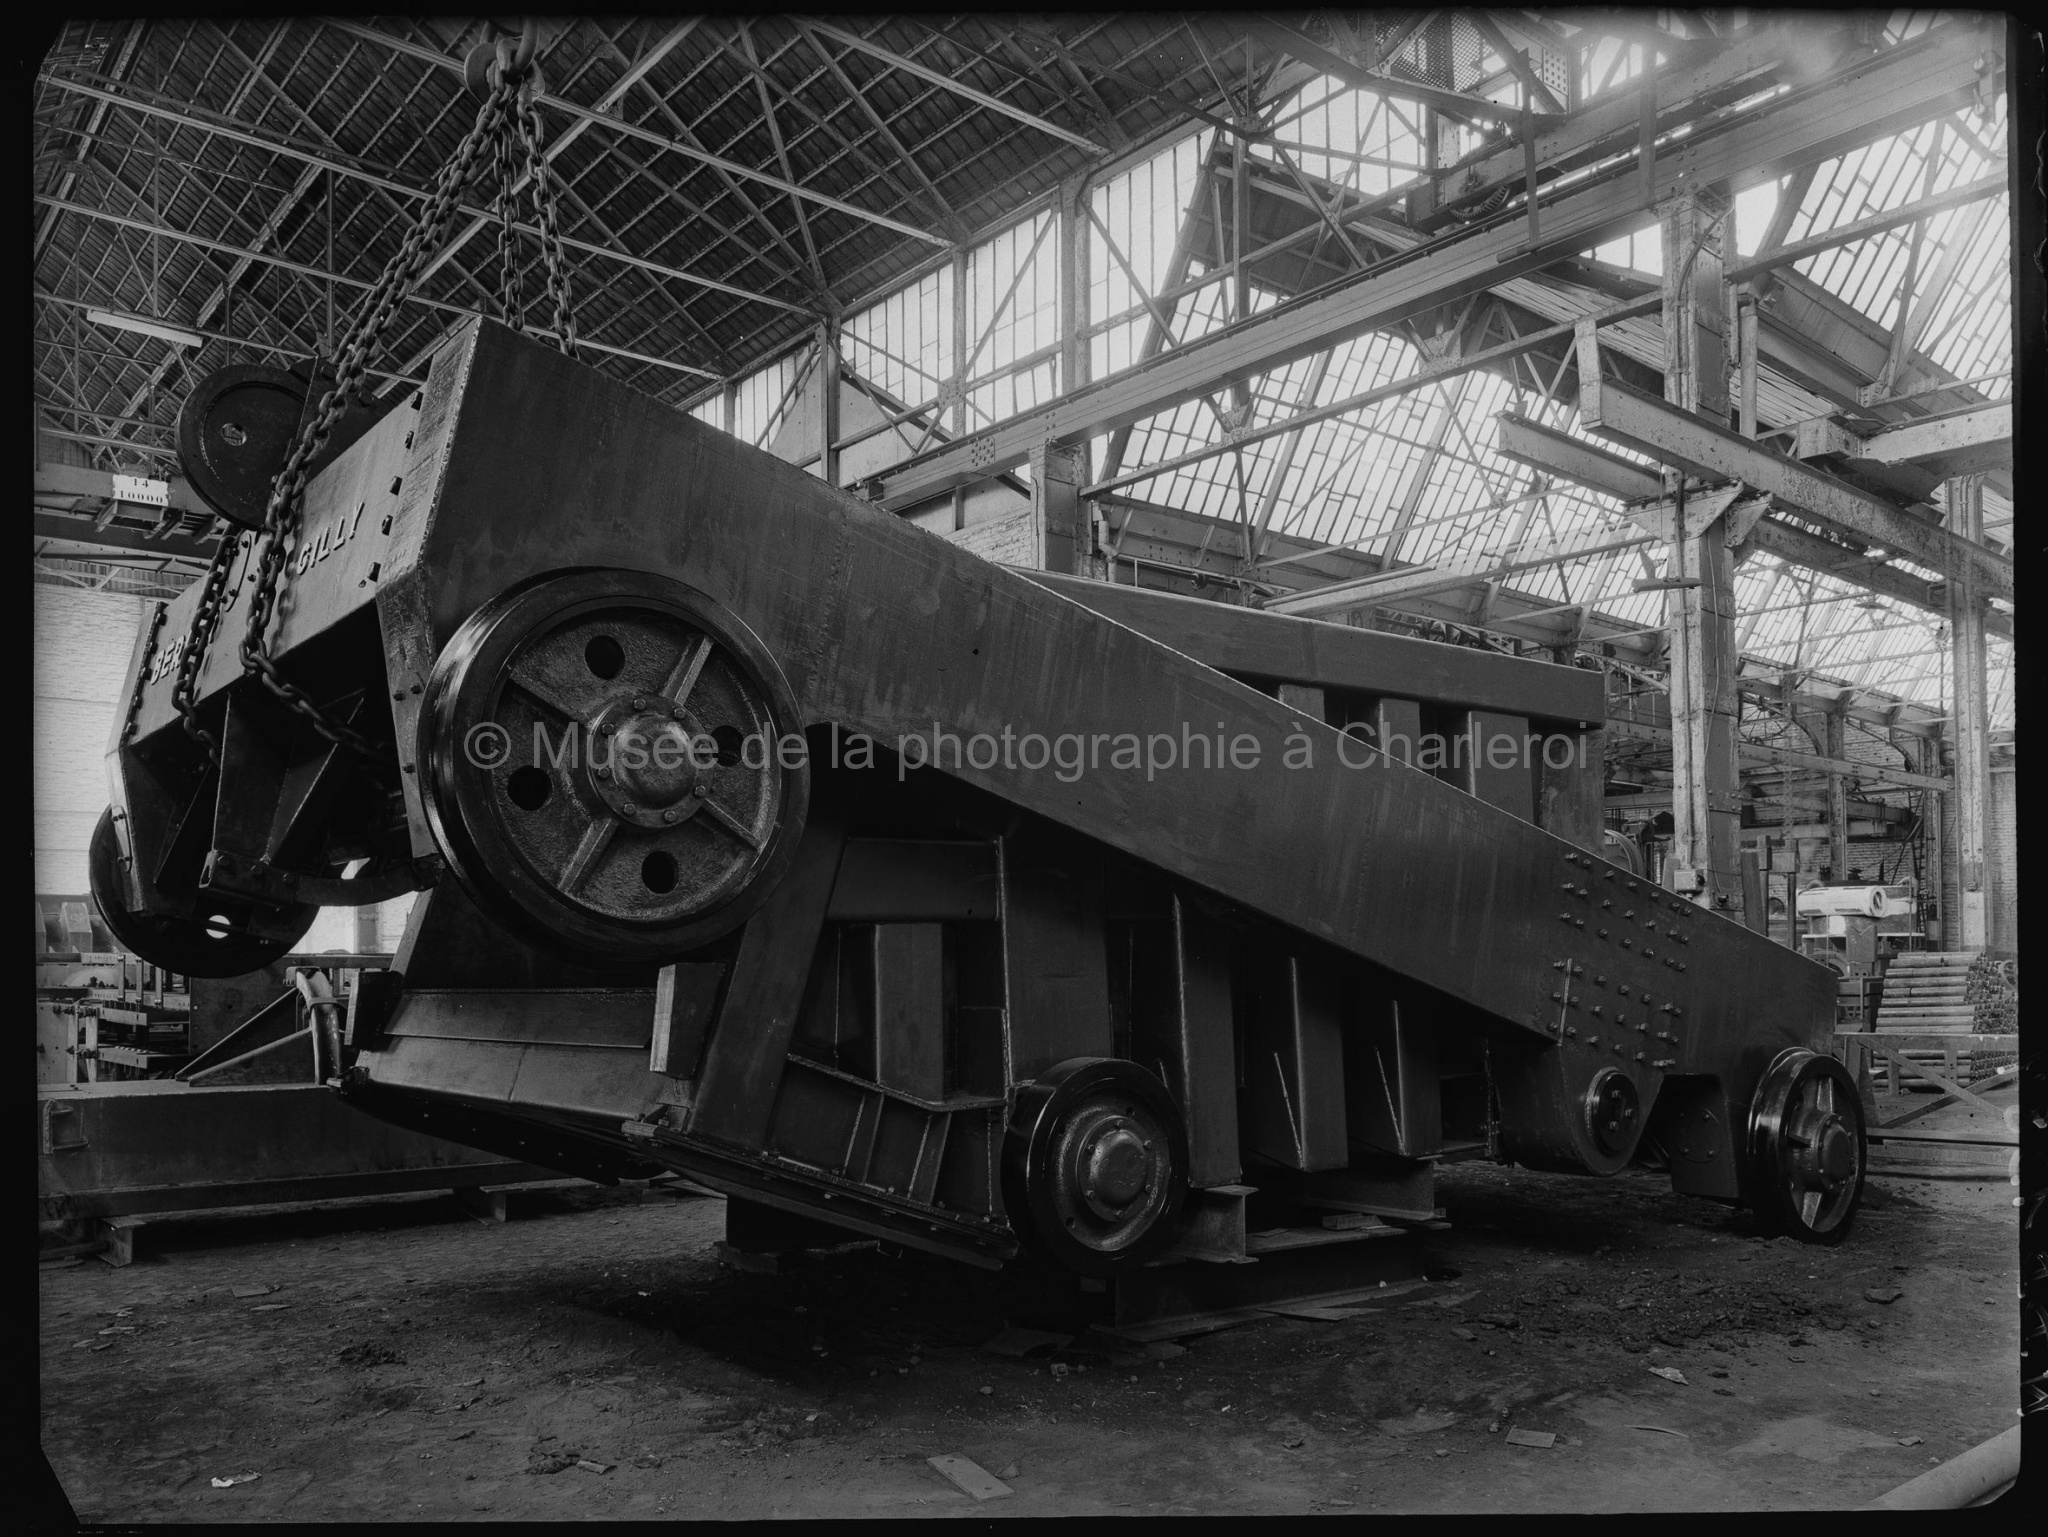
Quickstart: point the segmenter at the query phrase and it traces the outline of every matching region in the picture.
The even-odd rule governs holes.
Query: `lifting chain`
[[[559,227],[554,176],[541,147],[537,70],[532,65],[533,31],[530,22],[518,41],[500,38],[487,77],[488,93],[471,129],[438,174],[426,206],[367,295],[342,342],[333,384],[302,422],[285,463],[273,482],[256,556],[245,631],[239,650],[245,674],[253,674],[325,738],[350,747],[374,763],[378,758],[377,744],[326,710],[278,671],[267,636],[291,546],[297,534],[310,467],[362,384],[368,365],[431,254],[440,248],[459,199],[488,147],[499,179],[500,253],[507,322],[524,330],[511,245],[514,150],[523,150],[538,217],[549,295],[553,302],[557,346],[574,357],[574,320]],[[222,615],[230,574],[242,542],[224,534],[208,572],[180,661],[172,698],[188,734],[205,744],[210,761],[219,765],[219,742],[199,724],[195,690],[206,650]]]
[[[232,528],[223,527],[211,562],[202,583],[201,593],[179,657],[171,697],[186,734],[205,746],[210,763],[219,767],[218,740],[201,725],[196,703],[196,686],[204,654],[223,617],[229,575],[242,548],[241,539]],[[138,702],[142,683],[138,678]]]
[[[140,707],[156,649],[158,638],[167,617],[167,604],[160,600],[155,606],[144,641],[129,705],[124,720],[120,739],[124,744],[135,734]]]

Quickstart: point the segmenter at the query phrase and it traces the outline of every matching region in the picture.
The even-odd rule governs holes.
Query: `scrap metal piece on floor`
[[[1015,1491],[967,1457],[956,1454],[943,1454],[927,1458],[927,1463],[955,1486],[979,1502],[1011,1496]]]
[[[1396,1230],[1390,1242],[1358,1241],[1371,1235],[1310,1230],[1326,1242],[1273,1247],[1248,1265],[1220,1265],[1186,1261],[1151,1266],[1112,1280],[1112,1317],[1094,1332],[1133,1346],[1255,1322],[1278,1311],[1328,1322],[1330,1310],[1346,1310],[1411,1292],[1423,1286],[1421,1240]]]

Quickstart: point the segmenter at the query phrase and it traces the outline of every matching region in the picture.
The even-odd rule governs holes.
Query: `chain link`
[[[515,148],[523,149],[539,223],[545,272],[559,348],[574,357],[575,323],[559,222],[556,182],[543,150],[531,68],[514,73],[509,52],[503,50],[490,75],[491,90],[471,129],[437,175],[428,203],[360,306],[341,345],[333,383],[301,425],[284,466],[275,478],[260,534],[246,625],[239,651],[245,674],[253,674],[326,739],[349,746],[373,762],[379,761],[378,744],[331,714],[281,675],[270,652],[269,630],[289,552],[298,532],[310,467],[360,388],[374,355],[432,252],[440,248],[459,199],[486,147],[491,148],[497,177],[502,298],[508,323],[524,331],[523,301],[515,257],[513,221]],[[218,742],[199,723],[195,694],[201,664],[221,615],[228,576],[241,541],[224,538],[209,569],[180,663],[173,698],[187,732],[206,746],[210,761],[219,764]]]
[[[135,735],[139,712],[156,649],[159,634],[165,624],[168,610],[168,604],[160,600],[155,605],[143,646],[135,681],[120,737],[121,743],[125,743]]]
[[[296,439],[285,466],[275,480],[267,509],[246,628],[239,650],[244,667],[327,739],[348,745],[375,761],[376,745],[359,732],[325,712],[307,693],[282,677],[270,653],[267,633],[290,543],[297,531],[310,462],[320,452],[365,376],[368,359],[386,332],[431,252],[440,246],[461,191],[472,175],[479,153],[501,136],[519,87],[499,76],[471,130],[437,178],[430,202],[365,300],[342,349],[334,383]]]
[[[210,764],[220,766],[218,740],[200,724],[196,701],[196,685],[205,654],[224,613],[228,577],[242,548],[240,536],[230,529],[221,534],[206,575],[178,663],[171,697],[186,733],[205,747]]]
[[[495,142],[496,168],[500,184],[497,206],[499,217],[498,257],[500,269],[500,302],[505,322],[521,332],[525,329],[523,293],[518,265],[514,218],[514,189],[516,174],[515,144],[511,135],[500,133]]]
[[[531,89],[522,89],[517,104],[517,126],[525,151],[541,238],[547,288],[552,302],[557,344],[566,355],[574,359],[576,323],[570,294],[565,253],[560,232],[557,181],[543,149],[540,119]]]

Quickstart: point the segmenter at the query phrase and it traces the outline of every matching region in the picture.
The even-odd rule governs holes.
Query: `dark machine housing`
[[[94,889],[111,926],[142,956],[197,975],[255,969],[291,947],[317,908],[425,888],[391,970],[362,979],[327,1071],[340,1092],[372,1114],[515,1157],[600,1177],[649,1162],[786,1213],[990,1265],[1032,1246],[1087,1274],[1119,1271],[1171,1242],[1210,1192],[1246,1184],[1426,1218],[1438,1162],[1472,1155],[1591,1175],[1658,1161],[1681,1192],[1752,1206],[1770,1227],[1826,1242],[1843,1233],[1861,1192],[1864,1128],[1853,1087],[1827,1052],[1835,982],[1829,971],[1602,858],[1598,674],[988,563],[495,324],[471,322],[435,357],[427,386],[363,429],[310,486],[272,644],[281,672],[379,745],[371,756],[328,740],[241,669],[235,597],[197,680],[198,718],[221,744],[217,769],[170,700],[192,594],[138,641],[135,709],[108,753],[114,802],[94,841]]]

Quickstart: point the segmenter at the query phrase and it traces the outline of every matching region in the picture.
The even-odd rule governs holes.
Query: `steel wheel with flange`
[[[419,738],[423,800],[436,839],[459,879],[483,908],[528,937],[575,956],[619,963],[662,962],[690,952],[734,928],[765,900],[794,854],[806,810],[809,777],[793,697],[774,659],[738,616],[683,583],[647,573],[600,569],[546,577],[493,600],[464,624],[444,649],[426,689]]]
[[[1837,1243],[1846,1235],[1861,1197],[1867,1158],[1863,1108],[1853,1078],[1839,1060],[1794,1047],[1781,1053],[1764,1075],[1752,1103],[1748,1143],[1748,1197],[1760,1224],[1769,1231],[1823,1244]]]
[[[319,908],[306,904],[264,911],[275,916],[268,926],[289,937],[263,937],[247,932],[241,922],[247,915],[233,897],[216,898],[221,911],[204,918],[188,918],[135,910],[129,906],[121,866],[122,852],[111,808],[103,810],[92,835],[89,852],[89,879],[92,895],[111,934],[121,945],[147,962],[177,974],[207,978],[235,977],[263,969],[292,951],[316,918]]]
[[[1166,1087],[1136,1063],[1117,1059],[1077,1058],[1060,1064],[1019,1091],[1006,1136],[1003,1165],[1005,1207],[1013,1229],[1068,1268],[1086,1275],[1110,1275],[1138,1266],[1170,1238],[1186,1198],[1187,1143],[1184,1118]]]

